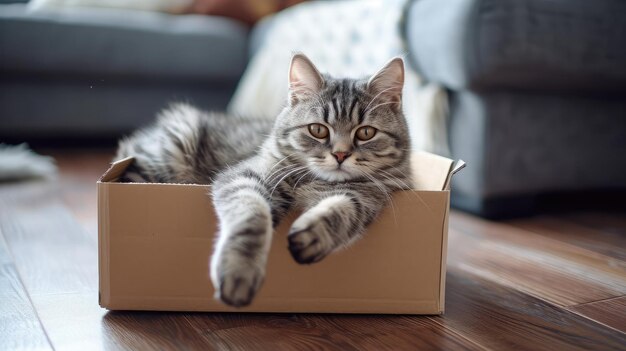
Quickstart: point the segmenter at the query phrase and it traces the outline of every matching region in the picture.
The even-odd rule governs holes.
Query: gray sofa
[[[247,63],[248,28],[236,22],[223,18],[203,16],[178,16],[149,12],[80,8],[30,13],[22,3],[0,5],[0,118],[0,140],[19,141],[35,141],[40,138],[51,139],[79,138],[83,141],[90,139],[115,138],[153,119],[154,114],[168,101],[179,100],[188,101],[207,109],[224,109]]]
[[[406,29],[411,62],[428,80],[442,84],[449,90],[450,102],[449,137],[453,157],[465,159],[469,166],[454,182],[453,202],[455,206],[484,216],[497,217],[532,211],[542,194],[605,190],[623,195],[626,186],[626,2],[622,0],[419,0],[412,3],[408,11]]]

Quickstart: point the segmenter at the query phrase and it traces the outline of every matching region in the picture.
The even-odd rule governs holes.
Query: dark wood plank
[[[107,312],[94,305],[95,294],[71,294],[67,295],[47,295],[40,298],[41,305],[38,309],[42,319],[46,322],[46,330],[53,336],[55,345],[63,345],[63,349],[90,350],[94,349],[121,350],[127,349],[150,350],[195,350],[218,349],[238,350],[315,349],[344,350],[386,350],[409,349],[432,350],[474,350],[482,348],[448,328],[444,328],[426,317],[382,316],[254,314],[172,313],[144,312]],[[68,306],[67,301],[71,301],[72,306]]]
[[[105,342],[105,349],[136,350],[215,350],[220,348],[215,345],[213,341],[198,333],[185,318],[184,313],[134,312],[109,312],[103,317],[102,324],[103,332],[106,333]]]
[[[31,296],[41,294],[54,294],[95,291],[98,283],[97,260],[97,243],[94,238],[88,237],[83,230],[73,219],[70,213],[59,202],[32,198],[25,194],[21,199],[15,198],[0,202],[0,229],[3,233],[13,255],[24,285]]]
[[[297,350],[308,349],[341,350],[474,350],[483,348],[467,339],[423,316],[387,316],[341,315],[249,314],[215,314],[211,315],[195,314],[187,317],[201,333],[212,340],[221,348],[232,350]]]
[[[626,334],[626,296],[622,297],[580,305],[567,308],[576,313],[591,319],[605,325],[620,331]]]
[[[0,232],[0,343],[0,350],[52,350],[34,309],[21,283],[1,231]]]
[[[448,259],[449,265],[469,273],[515,289],[560,306],[569,306],[626,295],[626,262],[506,224],[485,221],[465,214],[454,213],[450,222],[451,229]]]
[[[71,350],[210,350],[215,349],[212,342],[198,333],[185,318],[183,313],[131,312],[109,312],[99,307],[97,303],[97,293],[56,294],[39,296],[37,300],[37,310],[56,349]]]
[[[607,212],[599,212],[587,211],[584,212],[565,214],[560,217],[579,224],[605,232],[623,235],[626,235],[626,215],[623,211]]]
[[[455,265],[449,269],[448,277],[446,314],[442,317],[431,317],[443,326],[454,330],[468,339],[493,350],[626,350],[626,335],[539,299],[534,298],[514,289],[509,288],[479,276],[469,274],[464,270]]]
[[[597,222],[592,222],[598,224],[596,227],[580,224],[579,222],[571,221],[572,217],[557,218],[557,217],[540,216],[527,219],[508,221],[507,224],[553,239],[572,245],[600,253],[601,254],[621,260],[626,262],[626,232],[621,232],[613,228],[607,228]],[[590,223],[588,219],[582,222]]]

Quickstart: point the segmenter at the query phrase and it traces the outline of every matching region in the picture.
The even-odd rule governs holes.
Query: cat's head
[[[289,72],[289,103],[277,120],[275,131],[277,135],[277,140],[285,155],[291,155],[307,165],[315,177],[329,181],[344,181],[358,178],[379,177],[385,172],[401,165],[406,161],[410,144],[407,126],[402,110],[402,91],[404,80],[404,65],[401,58],[394,58],[373,76],[363,79],[338,79],[320,73],[310,60],[302,54],[296,54],[292,59]]]

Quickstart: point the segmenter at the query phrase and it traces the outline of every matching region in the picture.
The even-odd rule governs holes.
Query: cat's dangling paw
[[[262,284],[264,277],[264,271],[256,264],[245,258],[241,257],[237,259],[231,259],[226,262],[222,262],[217,270],[216,285],[214,281],[215,291],[215,297],[228,305],[235,307],[243,307],[250,304]]]
[[[317,262],[327,256],[332,250],[332,241],[325,228],[322,221],[307,221],[306,218],[299,218],[293,225],[288,235],[289,250],[294,260],[301,264],[309,264]]]

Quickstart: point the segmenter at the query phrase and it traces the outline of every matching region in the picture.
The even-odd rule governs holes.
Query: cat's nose
[[[341,164],[344,160],[348,158],[351,154],[350,152],[333,152],[332,155],[336,158],[337,162]]]

